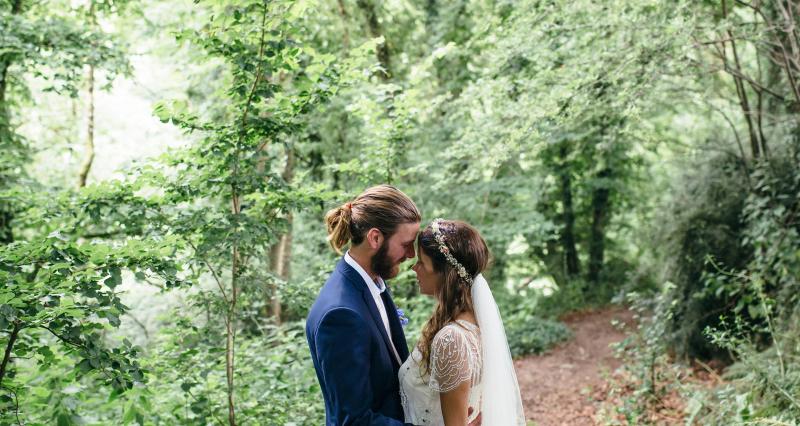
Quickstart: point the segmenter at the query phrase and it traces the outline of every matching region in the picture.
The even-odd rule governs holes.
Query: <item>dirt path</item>
[[[625,338],[625,334],[614,327],[611,322],[615,319],[629,324],[633,323],[633,314],[624,308],[614,307],[605,309],[571,314],[562,319],[572,330],[574,335],[573,339],[558,346],[543,356],[532,356],[515,361],[526,416],[529,422],[537,426],[564,425],[596,425],[595,416],[597,408],[597,398],[602,398],[606,387],[605,377],[619,366],[619,361],[613,357],[613,350],[608,346]]]

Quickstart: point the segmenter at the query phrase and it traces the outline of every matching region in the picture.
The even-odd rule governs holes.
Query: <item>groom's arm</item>
[[[337,308],[326,313],[319,324],[315,338],[317,355],[325,381],[326,390],[330,398],[337,425],[382,426],[403,426],[402,422],[371,411],[370,403],[373,393],[369,379],[369,354],[370,337],[365,323],[360,315],[348,308]]]

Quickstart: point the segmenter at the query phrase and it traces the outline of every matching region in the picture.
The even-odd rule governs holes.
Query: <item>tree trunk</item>
[[[236,313],[238,294],[239,290],[238,285],[238,278],[240,271],[240,264],[241,260],[238,246],[238,242],[234,241],[232,250],[231,285],[231,295],[228,303],[225,322],[226,328],[226,367],[228,414],[229,426],[236,426],[235,411],[235,386],[234,382],[235,366],[235,351]],[[241,214],[240,201],[237,190],[233,190],[233,207],[232,212],[236,215]]]
[[[280,236],[279,240],[270,247],[270,271],[284,281],[289,279],[290,275],[290,270],[292,239],[292,228],[293,216],[290,211],[287,215],[287,232]],[[277,324],[281,324],[281,302],[279,290],[277,282],[273,282],[271,289],[271,299],[267,302],[271,308],[271,315]],[[286,183],[291,183],[294,172],[295,155],[292,147],[286,147],[286,162],[282,176]]]
[[[281,235],[279,241],[272,245],[270,249],[270,267],[273,274],[283,280],[287,280],[289,276],[289,268],[291,249],[292,236],[291,231],[292,216],[290,213],[287,219],[289,228],[286,234]],[[270,315],[278,325],[282,322],[282,313],[280,293],[277,281],[273,282],[270,291],[271,297],[269,302],[271,309]]]
[[[567,159],[569,152],[566,142],[562,142],[559,153],[561,158],[561,170],[560,175],[562,206],[563,210],[562,221],[564,227],[561,236],[561,242],[565,257],[565,270],[568,277],[573,277],[580,274],[580,266],[576,246],[575,229],[575,215],[573,207],[571,173]]]
[[[11,225],[13,218],[13,213],[9,211],[4,210],[0,210],[0,244],[6,245],[12,243],[14,240],[13,231]]]
[[[12,331],[9,336],[9,338],[0,367],[0,386],[1,386],[7,370],[7,366],[10,359],[12,350],[19,333],[22,327],[20,322],[15,322]]]
[[[7,98],[9,68],[11,67],[13,58],[6,54],[0,55],[0,149],[7,149],[6,144],[11,144],[12,138],[10,112],[8,108]],[[9,244],[14,241],[13,230],[11,226],[14,216],[9,206],[5,205],[0,206],[0,244]],[[11,15],[17,15],[22,12],[22,0],[15,0],[11,6]],[[5,176],[0,176],[0,186],[4,186],[8,182],[3,182]]]
[[[604,253],[605,231],[609,215],[610,201],[610,190],[606,182],[601,182],[592,194],[592,221],[590,233],[589,250],[588,281],[596,284],[599,280],[604,262]],[[598,178],[604,181],[608,179],[611,175],[611,170],[607,168],[598,173]]]
[[[374,38],[380,37],[384,37],[384,41],[377,49],[377,58],[384,71],[382,78],[387,81],[393,75],[391,65],[391,55],[388,41],[385,35],[381,24],[379,20],[375,5],[372,0],[357,0],[357,4],[364,14],[367,23],[367,27],[369,35]]]
[[[236,426],[235,414],[234,391],[234,367],[235,353],[234,349],[235,341],[235,331],[234,326],[235,314],[232,307],[227,314],[226,323],[226,368],[227,390],[228,416],[229,426]]]
[[[349,16],[347,11],[343,0],[337,0],[338,4],[338,10],[343,22],[343,37],[342,42],[344,51],[348,51],[350,46],[349,23]]]
[[[94,147],[94,115],[95,111],[94,98],[94,66],[90,64],[88,72],[88,96],[87,119],[86,150],[84,160],[79,171],[78,187],[81,188],[86,186],[87,177],[91,169],[95,154]]]
[[[735,72],[731,73],[734,81],[741,110],[748,128],[748,132],[750,140],[751,152],[754,159],[758,159],[761,154],[760,143],[757,130],[753,121],[753,115],[760,113],[752,110],[748,99],[747,92],[741,77],[742,70],[734,35],[729,29],[727,35],[730,41],[733,58],[733,65],[735,68]],[[723,41],[722,44],[723,49],[722,54],[725,68],[728,69],[731,67],[727,59],[727,53],[726,49],[727,43]],[[727,18],[728,14],[726,1],[722,0],[722,7],[723,17]]]
[[[0,115],[1,113],[0,120],[7,119],[7,108],[6,99],[8,70],[12,63],[12,59],[9,54],[5,54],[0,56]],[[11,14],[13,15],[17,15],[21,13],[22,9],[22,0],[16,0],[12,3]],[[8,125],[7,121],[1,121],[0,125],[4,126]]]

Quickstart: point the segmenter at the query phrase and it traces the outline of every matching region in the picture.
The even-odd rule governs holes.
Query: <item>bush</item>
[[[663,356],[669,348],[675,348],[677,355],[696,357],[716,356],[731,361],[722,386],[709,390],[697,386],[689,392],[686,423],[730,425],[734,424],[795,425],[800,416],[800,293],[800,223],[795,219],[800,209],[800,171],[795,167],[799,159],[794,155],[776,156],[768,163],[760,164],[747,178],[749,191],[735,191],[735,177],[726,172],[721,174],[725,179],[699,183],[706,200],[716,200],[716,204],[691,205],[670,235],[671,241],[680,243],[670,271],[677,283],[664,285],[663,290],[648,302],[643,298],[640,304],[653,314],[628,342],[627,353],[636,355],[627,368],[641,372],[640,393],[658,398],[656,383],[665,383],[656,373],[671,361]],[[647,405],[639,401],[624,407],[626,413],[635,413],[634,421],[647,411]],[[720,177],[714,170],[705,170],[713,176]]]
[[[675,284],[675,289],[661,296],[669,299],[664,305],[674,307],[665,331],[671,347],[677,355],[689,358],[697,357],[705,359],[728,356],[726,352],[711,344],[703,334],[704,328],[718,326],[720,315],[729,314],[737,301],[737,296],[717,291],[709,277],[717,273],[719,267],[741,269],[745,267],[752,251],[749,247],[742,245],[745,227],[743,212],[746,198],[747,177],[739,168],[735,161],[725,157],[719,157],[700,167],[692,167],[677,185],[675,192],[666,202],[671,207],[662,209],[666,217],[656,222],[664,224],[655,233],[665,237],[654,241],[654,249],[662,253],[664,266],[663,279]]]
[[[571,337],[571,332],[567,326],[559,322],[540,318],[526,313],[511,316],[505,320],[505,324],[507,336],[511,352],[513,357],[518,357],[529,354],[535,354],[542,353],[556,344]]]

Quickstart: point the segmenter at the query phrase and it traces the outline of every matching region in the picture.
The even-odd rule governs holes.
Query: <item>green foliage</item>
[[[224,329],[220,329],[216,323],[200,323],[196,319],[176,311],[172,316],[175,325],[162,330],[156,350],[142,361],[157,380],[150,381],[147,388],[149,403],[161,409],[142,413],[146,422],[176,424],[221,423],[227,409],[225,402],[219,395],[224,394],[225,372],[220,366],[225,364],[225,352],[218,342],[224,338]],[[302,323],[291,323],[279,328],[271,327],[264,329],[262,334],[254,336],[243,336],[237,339],[237,351],[236,378],[239,422],[258,423],[264,418],[279,425],[294,422],[298,424],[317,424],[323,421],[324,415],[319,388],[305,341]],[[125,399],[135,402],[137,398],[129,398],[126,394]],[[198,298],[194,303],[207,303]],[[205,310],[214,308],[206,305]]]
[[[2,62],[13,64],[12,73],[30,73],[34,76],[44,79],[48,83],[44,90],[67,94],[73,97],[77,97],[78,85],[83,79],[84,65],[90,65],[106,71],[106,78],[109,83],[121,74],[128,74],[131,70],[127,59],[119,42],[109,35],[96,30],[87,30],[83,15],[78,13],[60,13],[60,9],[37,5],[32,7],[23,2],[22,10],[18,13],[11,12],[4,7],[0,12],[0,43],[3,47],[2,54]]]
[[[727,284],[720,287],[724,291],[739,297],[740,301],[719,326],[705,330],[712,343],[733,354],[736,362],[725,375],[731,383],[707,396],[705,409],[697,413],[717,423],[733,418],[742,423],[753,421],[761,422],[780,421],[800,418],[800,364],[798,360],[798,329],[800,322],[797,299],[800,271],[800,232],[793,218],[800,207],[796,196],[800,183],[800,173],[788,164],[796,164],[797,159],[790,156],[783,159],[775,159],[770,167],[760,167],[751,174],[754,190],[748,197],[744,212],[747,225],[743,243],[753,247],[753,256],[744,269],[725,274],[721,280]]]
[[[5,342],[6,352],[3,358],[0,379],[5,392],[3,413],[10,413],[17,404],[9,395],[20,398],[33,391],[23,379],[18,381],[10,358],[28,358],[43,371],[60,362],[52,348],[54,338],[61,347],[60,351],[74,360],[70,375],[75,381],[90,373],[98,377],[115,392],[122,392],[145,380],[144,372],[136,358],[139,350],[126,340],[119,347],[107,348],[102,336],[104,329],[120,327],[120,317],[128,310],[114,289],[121,284],[123,268],[138,273],[146,272],[163,277],[166,281],[176,281],[177,266],[169,259],[175,248],[176,240],[170,239],[157,243],[132,240],[118,247],[96,244],[75,244],[54,231],[48,237],[28,242],[16,242],[0,248],[0,279],[6,284],[0,292],[0,328],[6,335]]]
[[[225,424],[320,424],[324,409],[302,333],[302,320],[336,259],[325,244],[324,211],[375,183],[394,183],[415,199],[426,217],[458,218],[477,226],[494,254],[489,275],[515,356],[541,352],[570,336],[565,325],[549,320],[568,310],[604,304],[623,288],[643,321],[638,333],[624,343],[638,387],[620,408],[631,423],[646,421],[646,405],[674,390],[668,355],[731,358],[730,386],[693,395],[689,417],[708,422],[790,422],[797,412],[798,231],[796,98],[769,47],[781,44],[784,25],[751,25],[749,6],[733,2],[453,1],[350,2],[216,0],[176,3],[97,0],[79,6],[73,2],[0,1],[0,281],[0,348],[10,348],[0,375],[0,422],[75,424]],[[120,178],[71,191],[70,184],[36,175],[62,164],[28,166],[34,151],[75,135],[24,136],[30,124],[23,111],[49,111],[33,91],[46,90],[67,103],[80,96],[84,67],[93,66],[109,81],[132,72],[123,46],[136,45],[136,66],[152,55],[174,62],[187,92],[154,103],[155,118],[182,131],[184,144],[156,160],[136,161]],[[419,294],[412,272],[406,267],[391,284],[396,302],[410,320],[405,330],[409,345],[414,345],[435,301]],[[140,322],[122,300],[144,291],[144,283],[157,287],[152,309],[163,314]],[[736,62],[724,62],[736,36],[739,47]],[[73,132],[80,121],[75,115],[61,118]],[[143,329],[142,349],[126,342]],[[744,95],[749,95],[751,110],[740,111]],[[274,265],[284,259],[290,273]]]
[[[729,174],[723,174],[724,178],[699,181],[698,186],[718,198],[712,210],[706,204],[685,212],[693,219],[678,252],[697,250],[708,253],[707,262],[701,263],[687,253],[678,260],[684,265],[676,277],[683,280],[675,284],[669,283],[648,304],[641,298],[639,304],[654,314],[640,328],[635,341],[628,341],[629,368],[639,372],[641,385],[634,396],[658,397],[669,391],[669,384],[676,376],[665,372],[669,367],[665,355],[669,351],[706,356],[710,353],[734,361],[724,376],[728,383],[711,390],[697,389],[686,391],[691,402],[688,411],[690,420],[705,424],[787,424],[800,416],[800,406],[796,396],[799,390],[797,329],[798,325],[797,289],[800,273],[798,228],[793,218],[798,207],[797,190],[799,186],[797,169],[789,166],[798,160],[791,155],[758,166],[747,178],[753,189],[748,193],[736,193]],[[641,400],[630,399],[627,412],[647,417]],[[719,240],[711,238],[718,229],[727,229]],[[738,207],[732,211],[719,206],[726,202]],[[737,257],[726,257],[725,250],[731,250]],[[686,334],[695,336],[686,344]],[[729,259],[724,264],[719,258]]]
[[[504,323],[505,327],[510,349],[513,357],[519,357],[531,354],[539,354],[546,351],[556,344],[569,339],[572,334],[568,327],[561,322],[540,318],[529,312],[520,311],[504,318]]]
[[[726,314],[741,299],[736,294],[734,288],[724,289],[724,280],[720,281],[719,268],[732,269],[742,268],[746,265],[751,248],[741,244],[745,225],[742,216],[746,194],[741,189],[747,182],[737,165],[724,158],[719,158],[703,166],[694,168],[676,186],[676,190],[691,196],[677,196],[675,199],[685,201],[675,203],[665,212],[672,220],[660,222],[668,229],[662,231],[661,235],[666,237],[665,245],[670,248],[664,252],[669,270],[666,278],[676,285],[666,296],[675,307],[675,313],[669,320],[670,339],[676,352],[681,355],[706,357],[724,356],[724,352],[709,343],[703,334],[704,327],[718,325],[719,317]],[[737,306],[737,313],[747,306]]]
[[[678,367],[670,365],[669,358],[670,354],[669,325],[673,320],[678,305],[669,296],[675,289],[675,285],[667,281],[663,286],[660,293],[650,297],[634,292],[626,293],[626,302],[636,314],[637,323],[636,330],[622,341],[614,345],[617,356],[623,360],[621,370],[623,376],[633,389],[629,392],[624,392],[620,389],[612,389],[612,394],[619,394],[621,401],[613,410],[617,413],[623,415],[628,424],[649,424],[649,410],[680,385],[676,378],[681,374]]]

